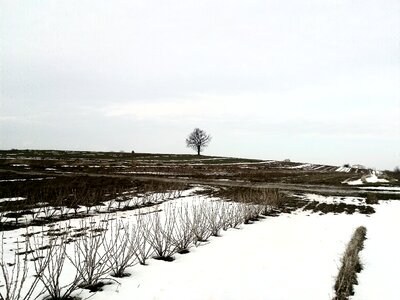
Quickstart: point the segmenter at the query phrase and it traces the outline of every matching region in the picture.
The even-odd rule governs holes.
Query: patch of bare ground
[[[363,214],[371,214],[375,213],[375,209],[371,206],[367,205],[359,205],[343,203],[321,203],[317,201],[311,201],[302,209],[307,210],[309,210],[316,213],[319,212],[325,214],[330,213],[334,213],[338,214],[341,213],[352,214],[356,212]]]

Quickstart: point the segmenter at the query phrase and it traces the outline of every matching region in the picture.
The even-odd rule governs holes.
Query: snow
[[[5,180],[0,180],[0,182],[14,182],[21,181],[25,181],[28,179],[7,179]]]
[[[365,199],[361,197],[350,197],[330,196],[325,196],[317,194],[307,193],[301,196],[301,198],[305,200],[312,201],[316,201],[321,203],[334,204],[343,203],[350,204],[354,204],[358,205],[363,204],[365,203]]]
[[[15,182],[32,181],[39,181],[47,179],[55,179],[55,177],[47,177],[43,178],[37,178],[21,179],[10,179],[0,180],[0,182]]]
[[[359,215],[353,216],[342,215],[338,216],[330,215],[321,216],[314,214],[307,216],[304,212],[294,215],[284,215],[277,218],[269,218],[238,230],[227,230],[222,237],[210,239],[210,243],[191,250],[189,254],[182,256],[177,254],[175,262],[169,263],[152,261],[148,267],[132,267],[133,277],[122,279],[120,287],[110,286],[105,291],[94,296],[93,300],[120,299],[228,299],[299,299],[316,300],[332,298],[334,279],[337,273],[341,255],[355,227],[366,221],[367,217]]]
[[[376,173],[372,173],[371,175],[365,178],[366,182],[371,183],[379,183],[377,182],[383,183],[387,183],[388,181],[388,180],[380,178],[377,177]]]
[[[391,300],[400,299],[399,278],[400,258],[399,260],[400,246],[400,239],[397,232],[399,227],[400,201],[392,201],[390,202],[381,202],[379,206],[376,214],[372,215],[367,226],[367,238],[364,244],[364,248],[360,253],[360,257],[364,268],[358,276],[359,285],[355,286],[355,295],[350,299],[355,300],[373,300],[380,299]]]
[[[0,198],[0,203],[14,201],[21,201],[27,199],[23,197],[12,197],[10,198]]]
[[[359,187],[360,189],[375,190],[392,191],[400,191],[400,187],[396,187],[382,186],[375,186],[377,187],[373,186],[375,187]]]
[[[304,169],[309,168],[313,166],[312,164],[302,164],[300,165],[293,166],[291,167],[286,167],[289,169]]]
[[[357,179],[359,180],[349,181],[345,181],[341,183],[347,183],[349,185],[362,185],[363,183],[362,179]]]
[[[190,163],[190,165],[195,166],[244,166],[248,166],[269,164],[275,161],[262,161],[260,162],[237,162],[219,163]]]
[[[345,172],[347,173],[351,171],[351,168],[349,167],[342,167],[344,166],[337,168],[336,171],[339,172]]]
[[[371,173],[367,176],[354,181],[344,181],[341,183],[346,183],[349,185],[361,185],[365,183],[363,182],[370,183],[388,183],[389,181],[383,178],[378,178],[377,174],[378,175],[381,175],[381,173],[375,171],[371,171],[373,172]]]
[[[323,168],[327,166],[324,165],[318,165],[320,166],[316,166],[315,165],[314,170],[318,170]]]
[[[359,275],[359,286],[356,286],[356,295],[353,300],[383,299],[388,300],[400,300],[397,285],[400,261],[397,257],[400,250],[399,237],[388,233],[397,230],[400,211],[400,201],[380,201],[380,205],[375,205],[376,213],[370,216],[361,214],[331,214],[323,215],[302,211],[297,211],[291,214],[283,214],[278,217],[269,217],[249,225],[243,225],[239,230],[231,229],[222,232],[221,237],[214,237],[199,246],[190,248],[190,253],[185,255],[175,254],[175,262],[166,262],[150,259],[147,266],[137,265],[127,270],[133,276],[116,280],[121,284],[106,285],[101,293],[91,294],[85,290],[78,293],[82,300],[90,296],[92,300],[149,299],[177,300],[182,299],[228,299],[232,300],[253,299],[271,299],[275,300],[300,299],[309,300],[332,299],[334,294],[333,287],[340,263],[340,259],[355,228],[362,225],[366,226],[368,231],[365,249],[361,252],[364,269]],[[147,208],[141,211],[165,210],[170,205],[190,204],[194,201],[210,201],[205,198],[191,196],[188,190],[183,198],[163,203],[158,207]],[[359,198],[351,197],[328,197],[312,194],[305,194],[306,199],[329,203],[340,201],[351,203],[359,202]],[[4,254],[11,255],[10,247],[14,248],[16,239],[23,240],[20,235],[26,232],[24,228],[4,233],[6,239]],[[111,214],[125,219],[134,221],[139,211],[125,211]],[[81,219],[59,222],[74,227],[79,227]],[[29,228],[34,232],[42,231],[51,228],[50,226]],[[71,265],[66,265],[65,270],[67,277],[71,275]],[[98,223],[105,215],[93,217]]]
[[[159,172],[141,171],[128,171],[124,172],[117,172],[120,174],[129,174],[146,175],[174,175],[174,173],[163,172]],[[187,174],[178,174],[181,175],[189,175]]]

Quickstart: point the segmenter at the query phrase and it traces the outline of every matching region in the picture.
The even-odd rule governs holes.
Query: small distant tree
[[[390,174],[396,179],[400,180],[400,167],[398,166],[394,168],[393,173]]]
[[[191,134],[190,132],[190,134],[186,140],[186,143],[187,147],[191,148],[196,151],[199,156],[202,151],[206,148],[211,140],[211,136],[209,135],[204,131],[198,128],[195,128]]]

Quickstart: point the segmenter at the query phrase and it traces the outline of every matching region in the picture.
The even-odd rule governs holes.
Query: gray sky
[[[0,149],[21,148],[91,150],[133,150],[137,152],[192,153],[185,146],[185,138],[194,127],[200,127],[212,135],[213,139],[205,154],[214,155],[299,161],[331,164],[360,163],[371,167],[393,169],[400,161],[400,2],[396,0],[201,0],[161,1],[145,0],[114,1],[93,0],[35,1],[0,0]]]

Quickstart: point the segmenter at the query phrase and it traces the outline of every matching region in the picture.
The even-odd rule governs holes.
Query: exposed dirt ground
[[[350,186],[343,182],[360,179],[369,174],[370,170],[323,165],[298,163],[286,161],[258,160],[190,155],[147,154],[104,152],[56,151],[36,150],[12,150],[10,151],[0,151],[0,214],[6,214],[10,218],[32,214],[31,210],[40,204],[56,207],[66,206],[70,209],[76,209],[81,206],[93,206],[100,205],[105,201],[118,197],[128,192],[132,195],[142,195],[146,193],[163,193],[173,190],[184,190],[190,185],[199,185],[223,188],[236,188],[241,187],[267,189],[277,189],[285,194],[289,200],[294,194],[303,193],[371,198],[379,200],[400,199],[400,193],[375,190],[367,190],[354,186]],[[316,203],[303,203],[296,198],[296,202],[287,202],[288,209],[302,207],[308,210],[324,212],[355,212],[371,213],[371,209]],[[387,174],[383,174],[391,186],[399,186],[398,182]],[[371,188],[378,184],[368,184]]]

